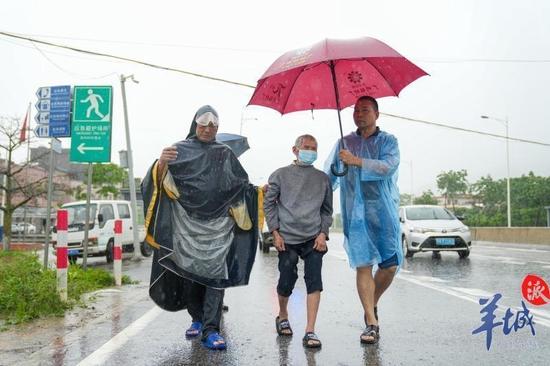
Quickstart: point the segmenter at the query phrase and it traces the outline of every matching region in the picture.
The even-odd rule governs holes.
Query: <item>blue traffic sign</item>
[[[69,97],[70,99],[71,92],[71,88],[68,84],[63,86],[43,87],[42,87],[37,90],[36,94],[39,99],[48,99],[53,97],[53,98],[57,97],[58,98]]]
[[[35,106],[39,112],[57,112],[66,113],[70,112],[71,104],[70,97],[53,97],[49,99],[41,99],[37,102]]]
[[[35,116],[36,123],[41,124],[70,124],[70,113],[52,112],[38,112]]]
[[[49,128],[50,130],[50,137],[66,136],[70,136],[70,125],[68,124],[50,124]]]
[[[41,138],[61,136],[70,136],[70,126],[65,124],[42,124],[37,126],[34,130],[35,135]]]
[[[42,87],[37,90],[36,94],[39,99],[35,106],[38,112],[35,117],[35,121],[40,125],[35,130],[37,137],[70,137],[71,133],[70,124],[71,100],[71,88],[68,84],[64,86],[60,86]]]

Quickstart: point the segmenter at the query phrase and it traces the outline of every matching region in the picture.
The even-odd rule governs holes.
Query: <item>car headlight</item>
[[[433,231],[432,229],[424,228],[413,227],[409,230],[412,232],[419,233],[425,233]]]
[[[458,229],[460,232],[468,232],[469,230],[470,229],[466,226],[464,226]]]

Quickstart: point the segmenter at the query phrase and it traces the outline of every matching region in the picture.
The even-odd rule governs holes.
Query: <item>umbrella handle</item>
[[[338,172],[337,168],[335,164],[331,164],[331,170],[332,174],[338,177],[341,177],[347,175],[348,171],[348,167],[345,163],[344,165],[344,168],[342,172]]]
[[[341,118],[340,111],[340,103],[335,70],[335,64],[333,60],[329,61],[329,65],[331,72],[336,101],[336,107],[337,111],[340,130],[340,146],[343,150],[345,147],[343,133]],[[348,171],[348,166],[344,163],[344,168],[342,172],[338,172],[336,164],[332,163],[331,166],[331,171],[334,176],[341,177],[347,175]]]

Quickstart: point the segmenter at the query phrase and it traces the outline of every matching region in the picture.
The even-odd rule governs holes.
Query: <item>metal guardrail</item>
[[[23,235],[22,233],[16,233],[14,234],[12,233],[11,241],[14,243],[44,243],[45,239],[45,234],[41,233],[37,234],[27,234]]]

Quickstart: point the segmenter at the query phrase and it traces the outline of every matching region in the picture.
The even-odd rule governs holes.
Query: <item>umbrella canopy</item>
[[[263,75],[259,81],[249,104],[268,107],[276,110],[283,114],[296,111],[318,109],[341,109],[353,105],[359,96],[368,95],[377,98],[387,96],[397,96],[404,87],[427,73],[415,65],[386,44],[374,38],[365,37],[351,40],[337,40],[327,39],[308,47],[288,52],[277,59]]]
[[[340,113],[341,109],[353,105],[360,96],[368,95],[375,98],[387,96],[397,96],[404,87],[427,73],[415,65],[383,42],[370,37],[348,40],[336,40],[326,39],[309,47],[287,52],[276,60],[259,80],[249,104],[268,107],[276,110],[283,114],[302,110],[325,109],[337,109],[341,140],[341,148],[345,148],[343,141],[343,132]],[[332,166],[333,175],[341,176],[347,173],[347,165],[343,172],[339,172]]]
[[[242,155],[246,151],[250,148],[248,144],[247,138],[243,136],[235,134],[223,133],[218,133],[216,136],[216,140],[227,145],[234,153],[238,157]]]

